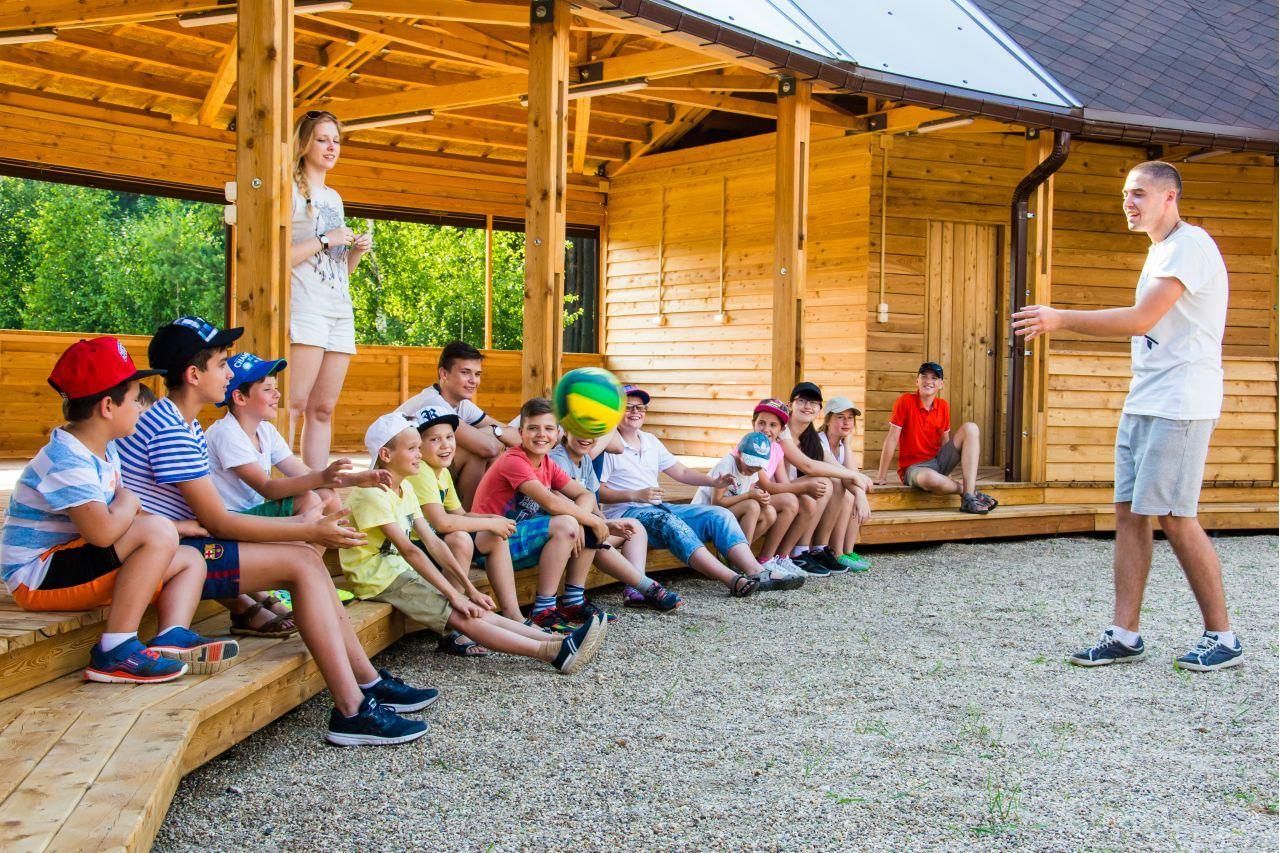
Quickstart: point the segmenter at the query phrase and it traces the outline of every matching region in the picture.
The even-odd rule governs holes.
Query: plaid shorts
[[[549,538],[550,515],[540,515],[517,523],[515,533],[507,540],[514,570],[526,569],[535,565],[538,561],[542,550]]]

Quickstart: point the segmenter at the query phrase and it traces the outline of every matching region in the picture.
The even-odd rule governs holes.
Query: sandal
[[[739,574],[730,584],[729,590],[732,597],[741,598],[748,597],[755,593],[760,584],[760,578]]]
[[[484,657],[490,655],[490,650],[476,642],[464,637],[456,630],[441,637],[437,645],[437,651],[452,655],[464,657]]]
[[[266,623],[257,627],[252,626],[255,617],[266,608],[272,606],[269,602],[281,603],[269,595],[264,602],[257,602],[240,613],[231,613],[231,624],[230,633],[234,635],[281,639],[293,636],[298,630],[293,621],[292,613],[286,615],[274,614],[272,619]]]

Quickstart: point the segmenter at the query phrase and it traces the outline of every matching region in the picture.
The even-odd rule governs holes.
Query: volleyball
[[[625,409],[626,399],[620,384],[613,374],[601,368],[585,367],[572,370],[564,375],[556,385],[553,396],[554,410],[561,425],[568,433],[581,438],[597,438],[609,432],[617,426]]]

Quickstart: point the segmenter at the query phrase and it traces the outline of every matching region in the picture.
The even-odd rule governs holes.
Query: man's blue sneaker
[[[1242,646],[1237,637],[1234,647],[1228,646],[1221,642],[1216,634],[1205,631],[1195,648],[1175,660],[1174,667],[1194,671],[1212,671],[1237,666],[1243,663],[1243,653]]]
[[[404,719],[389,708],[382,705],[372,696],[366,695],[354,716],[346,717],[335,708],[331,711],[329,727],[324,738],[330,743],[342,746],[377,745],[391,745],[405,743],[419,739],[427,733],[428,725],[425,721]]]
[[[146,647],[134,637],[106,653],[98,643],[91,648],[89,665],[84,671],[84,680],[105,683],[162,683],[175,680],[187,672],[188,668],[185,663],[163,657],[159,652]]]
[[[174,627],[152,639],[148,647],[167,658],[180,661],[187,664],[193,674],[211,674],[226,668],[239,652],[238,642],[233,639],[209,639],[182,627]]]
[[[1108,665],[1119,662],[1137,661],[1145,657],[1145,645],[1139,636],[1136,647],[1130,647],[1115,638],[1112,629],[1108,628],[1101,635],[1095,646],[1073,654],[1069,658],[1069,663],[1079,666],[1092,667]]]
[[[382,706],[398,713],[414,712],[422,710],[436,702],[440,692],[434,688],[422,688],[414,687],[394,676],[387,669],[379,669],[380,680],[368,689],[362,688],[364,695],[373,697]]]

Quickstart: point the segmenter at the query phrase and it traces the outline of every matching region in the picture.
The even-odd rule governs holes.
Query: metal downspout
[[[1071,133],[1061,130],[1054,130],[1054,146],[1050,154],[1023,178],[1014,191],[1011,206],[1011,234],[1010,316],[1024,307],[1029,293],[1027,286],[1027,222],[1029,218],[1029,199],[1032,193],[1064,164],[1069,154]],[[1009,347],[1010,357],[1010,370],[1008,390],[1008,417],[1006,433],[1005,479],[1008,483],[1021,479],[1023,424],[1023,404],[1025,359],[1029,352],[1025,343],[1010,333]]]

